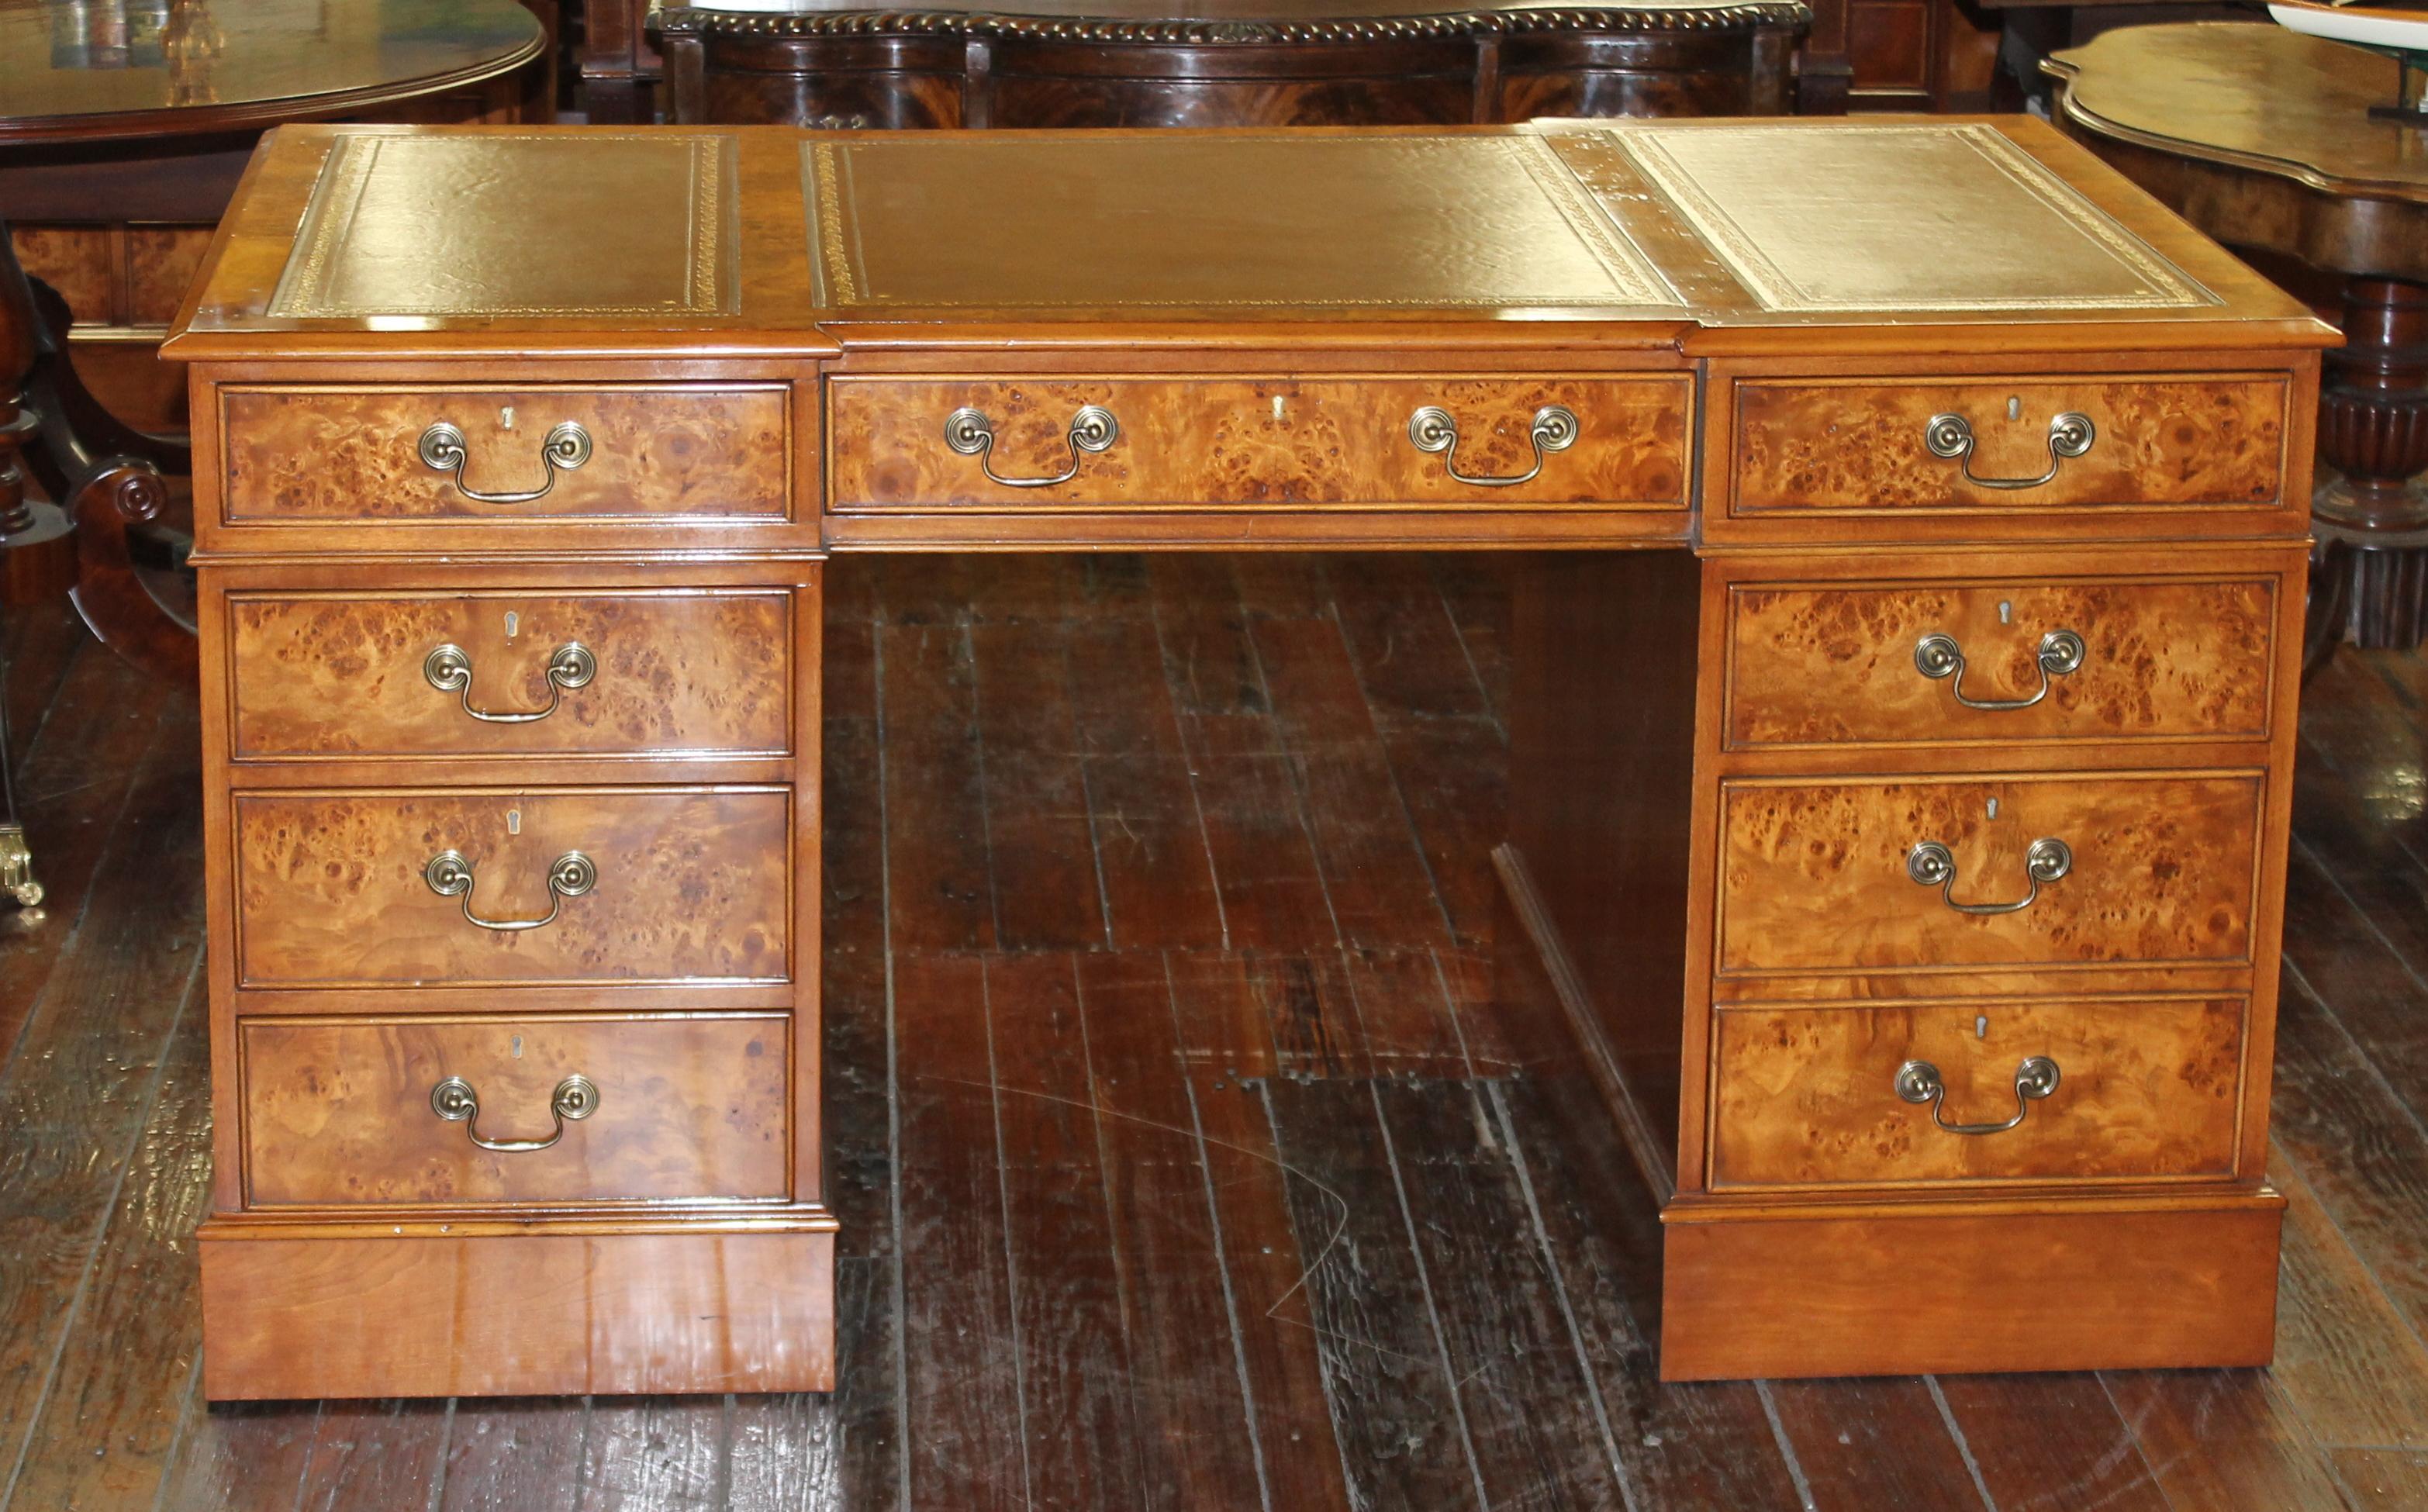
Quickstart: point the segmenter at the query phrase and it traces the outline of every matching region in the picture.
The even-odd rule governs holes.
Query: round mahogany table
[[[2428,130],[2369,116],[2397,99],[2399,67],[2392,58],[2264,24],[2204,23],[2114,29],[2042,63],[2057,81],[2054,112],[2059,125],[2219,241],[2293,258],[2340,281],[2344,349],[2327,353],[2319,423],[2319,456],[2330,468],[2315,496],[2311,633],[2313,660],[2341,639],[2365,648],[2413,648],[2428,628]]]
[[[195,659],[190,606],[181,600],[181,534],[163,527],[175,499],[168,479],[190,469],[184,447],[131,426],[89,392],[74,357],[126,370],[125,394],[182,394],[181,379],[161,376],[153,353],[262,130],[298,120],[515,121],[546,97],[533,88],[549,52],[542,21],[511,0],[0,0],[0,606],[67,589],[96,636],[136,664],[190,681]],[[0,717],[0,894],[29,906],[41,898],[8,777],[5,717]],[[29,471],[50,500],[28,490]]]

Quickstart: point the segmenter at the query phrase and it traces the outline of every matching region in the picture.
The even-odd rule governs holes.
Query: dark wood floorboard
[[[1999,1512],[2428,1507],[2428,657],[2346,653],[2305,690],[2272,1165],[2291,1199],[2273,1370],[1661,1386],[1650,1272],[1659,1239],[1624,1153],[1560,1051],[1491,1000],[1495,898],[1486,856],[1505,806],[1508,565],[1491,556],[1318,556],[890,558],[835,563],[828,573],[824,998],[829,1196],[841,1216],[838,1389],[832,1396],[205,1405],[189,1240],[207,1180],[194,709],[89,643],[63,612],[8,616],[10,743],[50,901],[0,924],[0,1507],[320,1508],[1250,1509],[1994,1507]]]

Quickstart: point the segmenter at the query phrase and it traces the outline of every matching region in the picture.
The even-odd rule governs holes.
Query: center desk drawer
[[[1686,503],[1692,382],[1682,374],[1532,377],[1471,376],[1276,379],[1185,377],[967,379],[839,377],[828,381],[830,511],[950,506],[1240,508],[1422,504],[1681,508]]]
[[[793,814],[788,788],[239,793],[233,801],[238,984],[254,988],[465,986],[587,982],[775,981],[789,979]]]
[[[649,386],[225,386],[218,390],[226,521],[232,524],[303,524],[353,519],[401,524],[500,520],[629,521],[678,518],[775,521],[789,518],[790,390],[781,383]]]
[[[2275,671],[2276,578],[2257,576],[2217,580],[1946,583],[1731,583],[1728,598],[1727,736],[1731,748],[2265,738],[2272,724]]]
[[[488,755],[787,754],[792,744],[792,595],[779,589],[613,589],[391,594],[231,593],[227,608],[233,756],[238,760]]]
[[[1732,385],[1734,430],[1730,514],[2006,513],[2086,505],[2249,509],[2283,500],[2291,376],[2282,372],[1956,378],[1741,378]]]
[[[2257,774],[2186,775],[2099,772],[2075,778],[1971,780],[1738,781],[1722,784],[1717,963],[1723,975],[2120,964],[2241,963],[2250,959],[2262,782]]]
[[[1716,1013],[1711,1142],[1714,1186],[1780,1186],[2042,1179],[2222,1177],[2233,1175],[2240,1103],[2244,1002],[2233,999],[1732,1009]]]
[[[246,1019],[239,1029],[247,1201],[252,1206],[781,1198],[789,1195],[788,1014],[671,1018]]]

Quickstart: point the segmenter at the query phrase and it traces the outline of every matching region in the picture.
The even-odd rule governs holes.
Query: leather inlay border
[[[1601,297],[1586,302],[1502,289],[1481,291],[1454,302],[1457,306],[1494,307],[1587,303],[1596,306],[1682,308],[1684,299],[1620,225],[1605,212],[1548,140],[1535,135],[1491,139],[1507,151],[1576,237],[1613,287]],[[821,308],[856,305],[931,307],[993,307],[1000,300],[909,297],[883,292],[869,279],[849,204],[851,169],[844,143],[818,140],[802,144],[804,189],[814,297]],[[1329,297],[1318,300],[1201,296],[1183,299],[1122,298],[1124,307],[1444,307],[1440,298],[1410,296]],[[1068,298],[1021,302],[1021,307],[1090,308],[1105,303],[1082,291]],[[1447,134],[1411,134],[1389,138],[1390,142],[1421,145],[1479,140]],[[1337,137],[1312,135],[1296,140],[1312,146],[1338,141]]]
[[[1829,133],[1835,145],[1856,139],[1933,139],[1960,143],[1980,155],[1986,168],[2008,180],[2137,277],[2141,288],[2128,291],[2060,296],[2017,295],[1959,298],[1944,296],[1835,298],[1813,292],[1766,251],[1763,242],[1671,149],[1672,141],[1761,135],[1784,151],[1796,145],[1797,126],[1757,124],[1685,128],[1635,125],[1610,129],[1631,158],[1767,312],[1787,314],[1832,311],[1933,312],[2112,308],[2176,308],[2220,304],[2219,297],[2180,271],[2153,248],[1989,124],[1840,125]]]
[[[729,315],[734,312],[738,203],[726,187],[735,169],[735,144],[730,135],[704,134],[685,139],[667,134],[585,132],[579,134],[490,133],[478,138],[350,136],[339,139],[314,185],[294,246],[265,313],[289,319],[353,319],[377,316],[501,315],[511,317]],[[665,299],[630,302],[502,302],[468,289],[461,297],[357,302],[333,292],[345,245],[383,154],[451,151],[468,140],[487,148],[505,143],[648,143],[661,148],[678,141],[689,149],[685,172],[686,247],[681,293]]]

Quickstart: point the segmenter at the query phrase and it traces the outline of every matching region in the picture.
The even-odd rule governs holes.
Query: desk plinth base
[[[827,1391],[834,1387],[833,1222],[822,1214],[798,1220],[684,1227],[675,1224],[490,1223],[324,1225],[215,1219],[201,1229],[205,1394],[210,1400],[375,1397]]]
[[[2264,1189],[2212,1197],[2136,1200],[2009,1199],[1834,1212],[1825,1208],[1749,1209],[1674,1199],[1663,1211],[1662,1380],[2265,1365],[2272,1354],[2282,1196]]]

